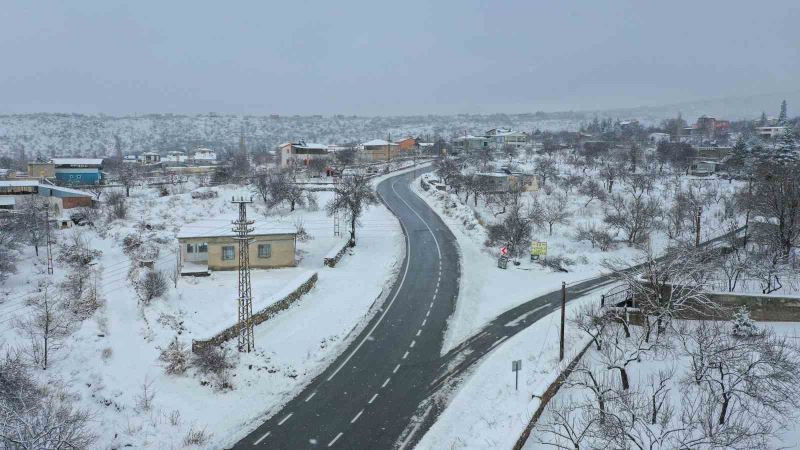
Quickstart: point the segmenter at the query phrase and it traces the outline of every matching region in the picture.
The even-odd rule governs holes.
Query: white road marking
[[[308,396],[305,400],[305,402],[307,402],[311,400],[316,394],[316,391],[313,392],[313,393]]]
[[[372,404],[374,400],[378,397],[378,394],[377,393],[372,396],[372,397],[368,402],[368,404]]]
[[[351,424],[358,420],[359,417],[363,414],[364,410],[362,409],[360,412],[353,417],[350,422]]]
[[[508,339],[508,336],[504,336],[490,346],[490,350],[491,349],[498,345],[505,340]]]
[[[430,313],[430,308],[426,313],[426,317],[428,317]]]
[[[426,325],[427,319],[424,319],[421,325],[423,327]]]
[[[415,425],[409,434],[399,447],[398,450],[404,450],[413,437],[419,429],[422,424],[432,408],[432,404],[428,406],[428,407],[419,420]]]
[[[409,353],[407,350],[401,359],[406,359],[409,354]]]
[[[410,345],[410,348],[413,348],[415,346],[415,342],[417,341],[413,340],[412,341]]]
[[[531,315],[544,308],[551,306],[551,303],[547,303],[528,312],[523,314],[516,318],[510,321],[503,326],[507,327],[514,327]]]
[[[384,382],[381,387],[384,388],[387,386],[390,381],[390,378],[387,378]]]
[[[420,336],[420,335],[422,331],[422,329],[419,329],[416,334],[417,337]]]
[[[368,339],[382,321],[395,301],[401,290],[406,278],[410,264],[411,247],[409,238],[407,232],[403,232],[406,239],[407,252],[406,250],[406,265],[399,285],[388,305],[384,308],[381,315],[368,334],[326,380],[329,381],[343,368],[361,347]],[[394,188],[392,184],[392,188],[395,194],[399,196]],[[404,230],[405,231],[404,225],[398,220]],[[441,252],[439,252],[440,258],[441,256]]]
[[[410,264],[411,256],[411,247],[408,234],[402,222],[398,218],[398,221],[404,231],[404,235],[407,249],[406,254],[406,266],[404,270],[403,275],[396,291],[388,305],[384,308],[382,314],[373,326],[368,334],[326,380],[331,381],[338,373],[349,361],[361,347],[382,321],[395,301],[404,284]],[[440,270],[441,268],[441,261],[442,255],[440,246],[437,238],[428,224],[414,208],[404,199],[398,193],[395,188],[395,183],[390,184],[392,190],[400,201],[404,203],[423,223],[431,234],[436,245]]]
[[[429,306],[429,309],[433,307],[434,302],[432,301]]]
[[[278,424],[280,426],[282,426],[293,414],[294,413],[290,413],[282,419]]]
[[[341,431],[340,433],[338,433],[334,439],[329,442],[328,447],[332,447],[335,443],[343,434]]]
[[[402,366],[399,364],[394,368],[393,373],[394,374],[396,374],[399,369]]]
[[[254,442],[253,443],[254,446],[256,446],[259,444],[272,433],[269,431],[267,432],[257,440]]]

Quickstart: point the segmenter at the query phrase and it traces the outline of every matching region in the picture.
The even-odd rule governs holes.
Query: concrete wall
[[[249,246],[251,268],[271,268],[296,266],[296,240],[294,234],[281,234],[279,235],[268,235],[254,236]],[[181,261],[201,262],[190,259],[186,249],[186,244],[208,243],[207,263],[210,270],[237,270],[239,265],[238,244],[234,237],[213,237],[183,238],[179,239],[181,255]],[[258,258],[258,244],[268,244],[272,246],[270,258]],[[223,246],[234,246],[234,258],[230,260],[222,260]]]

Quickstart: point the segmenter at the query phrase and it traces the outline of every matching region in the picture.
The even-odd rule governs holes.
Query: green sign
[[[530,255],[537,258],[542,257],[547,255],[547,241],[532,241],[530,248]]]

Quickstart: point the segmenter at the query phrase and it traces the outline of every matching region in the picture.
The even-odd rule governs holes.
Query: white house
[[[193,151],[192,156],[192,160],[198,163],[216,163],[217,157],[216,153],[212,150],[207,148],[198,148]]]
[[[657,144],[661,142],[669,142],[671,139],[671,135],[668,133],[655,132],[648,135],[648,141],[652,144]]]
[[[497,144],[498,148],[504,145],[511,145],[516,147],[520,147],[526,145],[528,141],[528,136],[526,133],[512,130],[508,128],[495,128],[497,129],[492,129],[486,132],[486,137],[492,140]]]
[[[762,138],[772,139],[783,135],[785,128],[784,126],[764,126],[762,127],[757,127],[756,130],[757,134]]]
[[[188,158],[185,152],[179,151],[170,151],[164,156],[162,160],[166,162],[175,163],[183,163],[187,162]]]
[[[316,143],[307,143],[302,140],[296,143],[289,142],[279,145],[280,157],[280,164],[283,168],[295,165],[308,165],[311,160],[318,159],[329,159],[331,154],[327,145]]]

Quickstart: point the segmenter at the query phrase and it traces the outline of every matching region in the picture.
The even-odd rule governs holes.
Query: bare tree
[[[39,247],[43,242],[46,233],[46,229],[49,225],[45,219],[45,210],[48,206],[46,200],[36,195],[28,195],[23,198],[18,209],[19,213],[16,215],[18,228],[24,233],[27,243],[33,246],[35,250],[35,254],[39,256]]]
[[[163,272],[152,270],[146,270],[136,284],[135,282],[135,288],[140,301],[143,305],[149,305],[151,301],[165,294],[168,288],[167,279]]]
[[[538,198],[534,200],[531,215],[536,226],[542,228],[547,227],[549,235],[552,235],[553,226],[557,224],[565,224],[572,215],[572,212],[567,207],[568,202],[566,196],[560,193],[554,193],[541,200]]]
[[[494,243],[501,243],[507,246],[510,255],[516,258],[526,249],[530,242],[531,236],[531,227],[535,213],[530,209],[526,205],[523,198],[523,192],[519,190],[512,190],[508,192],[508,205],[506,214],[501,223],[488,226],[489,242]]]
[[[47,369],[52,354],[61,348],[65,340],[72,332],[72,317],[68,312],[63,301],[55,295],[49,281],[43,279],[38,286],[39,292],[26,301],[32,312],[25,318],[18,321],[17,326],[30,341],[29,356],[32,362],[40,366],[43,370]]]
[[[4,283],[9,274],[16,272],[16,261],[19,244],[20,231],[15,218],[9,214],[0,214],[0,283]]]
[[[125,189],[125,196],[130,197],[130,188],[137,185],[142,182],[142,176],[143,176],[141,167],[136,163],[122,163],[117,174],[117,180]]]
[[[365,209],[371,205],[379,203],[378,197],[368,178],[362,174],[343,177],[335,183],[334,189],[335,195],[333,199],[328,203],[326,208],[329,215],[339,212],[344,213],[350,223],[350,246],[356,246],[356,230],[359,220]]]
[[[591,202],[596,199],[602,202],[606,202],[607,196],[605,190],[601,187],[600,183],[593,179],[586,179],[583,183],[578,189],[578,193],[587,197],[588,198],[584,206],[588,207]]]
[[[542,181],[542,186],[545,186],[548,179],[552,179],[557,177],[559,172],[555,160],[551,157],[546,157],[542,158],[538,158],[536,161],[534,172]]]
[[[626,236],[626,241],[630,244],[640,244],[647,240],[650,232],[657,223],[657,218],[660,214],[661,208],[657,200],[653,198],[641,196],[635,197],[626,197],[619,194],[613,194],[609,199],[604,222],[624,232]]]

